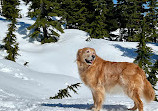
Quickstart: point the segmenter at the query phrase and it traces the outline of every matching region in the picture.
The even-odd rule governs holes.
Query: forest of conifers
[[[157,42],[157,23],[158,19],[157,18],[158,14],[157,9],[157,0],[117,0],[117,4],[114,4],[113,0],[23,0],[26,4],[30,4],[28,16],[32,18],[36,18],[36,22],[32,26],[28,28],[29,30],[34,29],[34,32],[29,36],[34,38],[39,37],[41,38],[41,43],[53,42],[57,41],[59,34],[54,29],[54,28],[63,33],[62,25],[69,29],[79,29],[88,32],[91,38],[109,38],[109,40],[128,41],[139,41],[140,35],[144,35],[147,42]],[[20,17],[20,14],[18,17],[17,15],[20,10],[18,10],[19,0],[1,0],[2,8],[2,15],[3,15],[10,19]],[[116,30],[119,29],[119,35],[116,35],[109,33]],[[55,19],[55,17],[60,17],[60,19]],[[9,6],[12,10],[8,10]],[[16,7],[16,11],[12,8]],[[11,15],[8,13],[12,13],[14,15]],[[143,30],[142,32],[142,28],[144,28]],[[13,16],[15,17],[9,17]],[[145,22],[145,24],[142,23]]]

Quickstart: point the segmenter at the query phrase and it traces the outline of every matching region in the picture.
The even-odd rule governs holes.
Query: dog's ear
[[[82,49],[79,49],[77,53],[77,61],[80,61],[80,56],[82,52]]]

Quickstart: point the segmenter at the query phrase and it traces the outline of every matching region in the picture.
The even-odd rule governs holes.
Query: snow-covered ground
[[[31,40],[28,36],[30,31],[26,28],[36,21],[26,17],[27,10],[28,6],[26,6],[21,0],[21,14],[23,18],[18,19],[16,34],[20,49],[18,58],[16,63],[4,59],[6,52],[3,50],[0,51],[0,111],[88,111],[91,106],[93,102],[89,89],[82,84],[78,91],[78,95],[72,93],[72,98],[65,99],[59,100],[49,100],[49,96],[54,96],[58,91],[60,89],[65,88],[69,85],[74,83],[81,82],[78,74],[76,62],[76,54],[78,49],[85,47],[90,47],[94,48],[99,56],[106,60],[113,61],[121,61],[132,62],[136,56],[136,47],[138,43],[134,42],[114,42],[108,41],[101,39],[93,39],[89,42],[85,41],[88,37],[88,34],[85,32],[80,30],[70,29],[64,30],[65,33],[61,34],[59,41],[56,43],[41,44],[35,40]],[[133,102],[127,96],[123,95],[107,95],[103,107],[103,111],[127,111],[127,108],[133,107]],[[8,22],[4,17],[0,16],[0,44],[2,44],[2,40],[6,35]],[[144,111],[158,111],[158,102],[152,102],[148,104],[146,102],[144,105]],[[158,44],[147,43],[153,50],[154,55],[152,57],[152,61],[158,59]],[[27,66],[22,65],[26,62],[28,62]]]

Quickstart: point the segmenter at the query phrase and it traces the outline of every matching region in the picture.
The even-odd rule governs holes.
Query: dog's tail
[[[151,84],[150,83],[146,78],[144,81],[144,87],[143,94],[146,101],[149,102],[155,99],[155,94],[154,89],[153,89]]]

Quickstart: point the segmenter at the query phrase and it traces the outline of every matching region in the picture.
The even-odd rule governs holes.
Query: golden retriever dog
[[[93,111],[98,111],[102,108],[102,104],[104,100],[105,93],[107,93],[111,91],[114,87],[119,85],[123,90],[125,94],[127,94],[134,102],[134,107],[129,109],[130,110],[134,110],[139,109],[139,111],[143,111],[143,103],[140,98],[143,97],[148,101],[154,100],[155,96],[155,93],[151,85],[147,79],[146,78],[145,72],[137,65],[133,63],[123,62],[112,62],[104,60],[98,56],[96,54],[95,50],[92,48],[82,48],[84,49],[79,49],[77,55],[77,63],[79,74],[81,79],[84,83],[86,85],[90,88],[92,93],[94,102],[94,106],[92,108]]]

